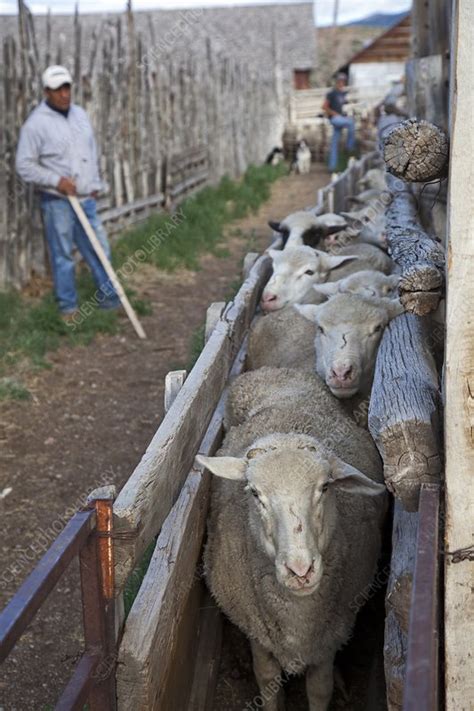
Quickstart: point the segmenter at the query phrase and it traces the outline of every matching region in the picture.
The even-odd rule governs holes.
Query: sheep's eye
[[[325,333],[324,329],[322,328],[324,327],[318,326],[317,329],[318,333],[323,334]]]
[[[380,333],[383,329],[383,326],[380,324],[373,329],[372,334]]]
[[[305,271],[305,275],[307,275],[311,276],[315,274],[316,273],[312,270],[309,269]]]
[[[325,482],[321,488],[321,490],[323,493],[327,491],[329,486],[329,484],[327,481],[326,484]]]
[[[370,219],[368,217],[364,217],[363,219],[364,223],[366,223],[370,222]]]

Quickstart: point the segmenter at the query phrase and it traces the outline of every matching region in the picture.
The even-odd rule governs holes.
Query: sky
[[[340,0],[339,22],[343,23],[364,17],[375,12],[383,12],[394,13],[408,10],[411,5],[411,0]],[[184,8],[232,6],[250,4],[274,4],[280,0],[132,0],[134,10],[144,10],[157,8],[176,9]],[[74,11],[75,0],[26,0],[34,14],[46,13],[49,6],[53,14],[66,14]],[[125,6],[125,0],[78,0],[80,12],[114,11],[121,12]],[[322,25],[331,24],[333,14],[334,0],[315,0],[315,12],[317,24]],[[17,0],[0,0],[0,14],[16,14]],[[292,0],[285,0],[286,4]]]

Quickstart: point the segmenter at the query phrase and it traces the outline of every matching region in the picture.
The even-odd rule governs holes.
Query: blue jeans
[[[91,270],[91,272],[98,289],[96,296],[100,306],[109,307],[119,303],[117,295],[87,236],[67,199],[56,198],[43,194],[41,198],[41,204],[52,271],[55,297],[61,313],[72,313],[78,306],[75,278],[75,262],[72,254],[74,243]],[[95,232],[108,258],[110,259],[110,248],[105,231],[96,210],[96,201],[92,197],[81,201],[81,205]]]
[[[352,151],[355,147],[355,124],[353,118],[345,116],[335,116],[330,119],[330,121],[333,127],[333,133],[331,142],[328,166],[330,171],[335,171],[338,163],[338,146],[342,130],[346,128],[348,129],[347,143],[347,150]]]

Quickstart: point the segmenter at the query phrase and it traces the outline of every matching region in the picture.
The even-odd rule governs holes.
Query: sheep
[[[273,273],[262,294],[261,305],[262,309],[267,312],[277,310],[294,303],[306,303],[305,295],[310,297],[310,303],[314,301],[313,296],[312,285],[326,281],[331,271],[348,261],[359,260],[357,255],[342,255],[334,256],[307,246],[292,247],[282,251],[270,249],[268,253],[273,262]]]
[[[282,248],[304,245],[315,247],[324,239],[331,235],[347,227],[346,221],[338,215],[332,213],[328,213],[317,216],[313,213],[309,211],[298,211],[289,215],[280,222],[270,220],[268,223],[273,230],[281,234]]]
[[[363,397],[369,397],[372,384],[377,350],[385,327],[391,319],[405,311],[398,299],[378,298],[345,293],[336,295],[320,305],[303,304],[293,306],[298,312],[316,324],[315,349],[315,369],[337,398],[352,398],[357,394]]]
[[[314,345],[316,334],[316,324],[309,321],[291,308],[286,308],[257,319],[251,327],[249,336],[246,365],[248,370],[255,370],[264,366],[285,367],[290,367],[310,372],[314,371],[315,352]],[[319,301],[323,302],[323,297],[319,297]]]
[[[253,667],[265,711],[284,709],[280,672],[306,673],[306,687],[310,711],[327,711],[332,694],[334,656],[351,635],[363,591],[370,588],[381,547],[381,530],[386,509],[386,497],[380,458],[370,436],[347,417],[317,376],[285,369],[266,368],[240,376],[230,389],[227,421],[229,428],[222,447],[215,457],[198,456],[196,460],[213,474],[211,504],[204,558],[205,575],[210,591],[223,611],[249,638],[252,650]]]
[[[386,275],[379,271],[371,270],[363,270],[338,281],[318,284],[314,284],[312,288],[318,295],[333,296],[339,293],[353,293],[368,296],[382,297],[391,296],[398,286],[400,278],[398,274]]]
[[[380,247],[386,245],[385,226],[385,209],[387,205],[387,199],[381,199],[367,205],[358,210],[354,210],[349,212],[341,212],[341,217],[347,221],[347,230],[340,236],[340,240],[335,241],[344,241],[345,234],[358,237],[360,241],[370,243]]]
[[[369,205],[378,199],[382,198],[387,200],[387,204],[391,199],[391,194],[388,190],[382,191],[375,188],[371,188],[363,191],[354,196],[346,196],[346,202],[350,204],[357,205],[360,207],[365,207]]]
[[[261,306],[264,311],[274,311],[295,303],[311,302],[315,302],[312,286],[317,283],[322,283],[326,281],[336,281],[358,271],[369,269],[375,269],[389,274],[393,264],[391,259],[381,250],[374,246],[366,244],[354,244],[350,247],[343,247],[339,249],[337,255],[329,255],[306,246],[268,251],[273,261],[273,273],[262,294]]]
[[[370,203],[360,209],[349,212],[342,212],[341,217],[346,220],[347,224],[346,228],[325,237],[322,247],[329,252],[336,253],[340,246],[349,246],[355,243],[364,243],[371,244],[385,250],[387,249],[385,230],[385,203],[381,200],[375,203]]]
[[[310,173],[311,165],[311,152],[305,140],[300,140],[296,153],[295,162],[294,162],[296,171],[300,174],[306,174]]]
[[[380,191],[387,190],[387,185],[385,179],[386,171],[376,168],[372,168],[367,171],[357,182],[357,186],[358,190],[363,190],[376,189]]]

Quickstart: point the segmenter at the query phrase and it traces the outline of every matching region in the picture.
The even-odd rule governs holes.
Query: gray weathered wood
[[[211,303],[206,312],[205,331],[204,340],[206,344],[217,324],[219,321],[226,306],[226,302],[223,301],[219,302],[215,302]]]
[[[167,413],[177,396],[184,383],[187,376],[187,370],[177,370],[175,371],[171,371],[166,375],[165,380],[164,409],[165,413]]]
[[[420,315],[425,315],[437,309],[441,297],[444,280],[444,271],[445,257],[442,245],[425,232],[419,220],[417,203],[408,185],[387,173],[387,186],[393,196],[391,203],[386,207],[386,237],[390,254],[401,268],[401,278],[399,286],[400,298],[407,311]]]
[[[147,546],[160,529],[177,497],[225,384],[233,360],[247,331],[262,291],[270,272],[270,260],[263,256],[258,261],[233,302],[229,304],[222,317],[140,462],[120,493],[114,507],[114,528],[117,533],[116,560],[116,589],[118,593]]]
[[[250,252],[245,255],[243,263],[242,274],[244,282],[249,274],[253,266],[257,260],[259,256],[259,254],[255,252]]]
[[[408,511],[416,511],[421,483],[435,482],[439,480],[442,468],[440,452],[440,397],[436,367],[430,348],[431,342],[428,322],[412,314],[403,314],[392,321],[386,329],[378,353],[369,411],[369,428],[383,459],[385,480],[388,488],[402,503]]]
[[[198,649],[192,687],[188,705],[189,711],[211,711],[213,707],[213,699],[218,676],[222,638],[222,614],[208,591],[206,591],[203,600],[203,610],[199,630]]]
[[[441,129],[425,120],[417,120],[411,118],[391,126],[384,131],[382,142],[384,159],[387,171],[393,175],[407,182],[427,182],[447,176],[448,167],[449,145],[447,136]]]
[[[449,223],[449,244],[446,351],[445,372],[446,523],[445,540],[445,663],[446,711],[467,711],[472,708],[474,696],[474,515],[474,349],[473,326],[474,302],[474,224],[473,215],[474,193],[474,137],[472,119],[474,112],[474,75],[472,65],[474,53],[474,4],[465,0],[458,0],[455,4],[452,56],[451,170],[448,203]]]
[[[194,697],[201,699],[211,697],[216,679],[216,661],[214,657],[220,644],[220,613],[210,615],[196,604],[202,590],[199,581],[201,576],[197,568],[205,529],[209,497],[210,474],[197,464],[191,470],[175,504],[165,522],[159,535],[151,562],[129,615],[120,647],[117,677],[118,708],[127,711],[131,708],[147,710],[154,708],[186,708],[192,685]],[[224,414],[227,391],[223,390],[208,428],[199,448],[200,454],[213,455],[222,440]],[[244,368],[247,343],[245,339],[228,375],[235,378]],[[202,655],[197,666],[199,676],[197,688],[195,668],[198,629],[200,632],[200,649]],[[183,667],[183,659],[188,661]]]
[[[392,533],[392,557],[386,597],[386,612],[384,642],[384,662],[388,711],[402,711],[404,682],[408,642],[409,619],[413,578],[415,565],[418,518],[418,513],[407,513],[399,502],[395,500]]]

